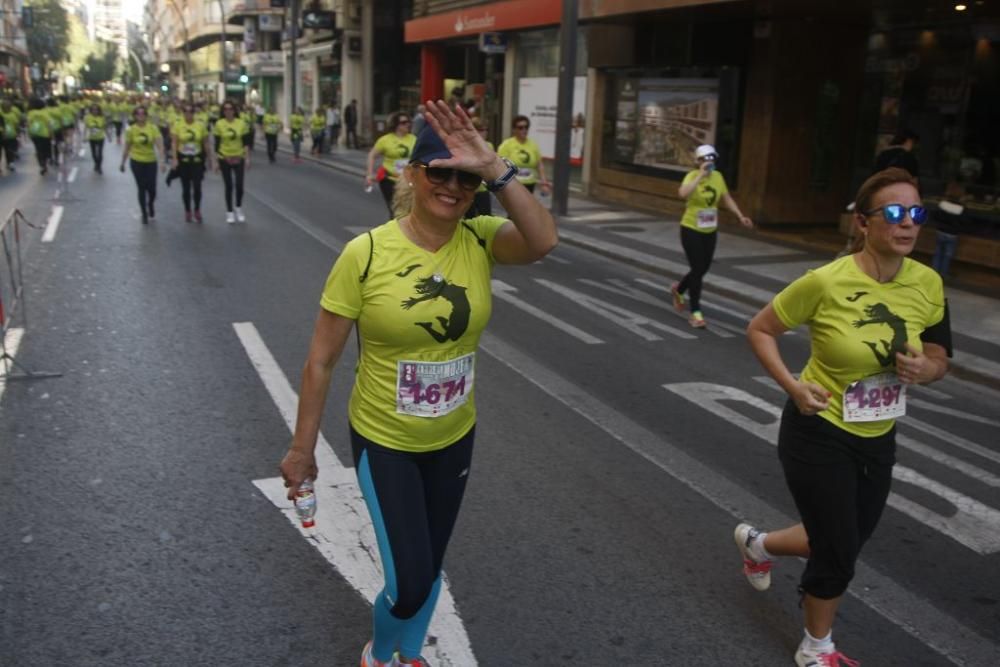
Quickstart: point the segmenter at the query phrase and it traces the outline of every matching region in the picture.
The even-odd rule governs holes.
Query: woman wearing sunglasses
[[[146,106],[138,105],[133,109],[133,121],[125,132],[125,145],[119,170],[125,172],[125,161],[129,160],[132,173],[136,182],[142,223],[147,224],[149,220],[155,219],[154,203],[156,195],[157,167],[157,155],[165,158],[160,171],[166,170],[166,157],[159,128],[147,120]]]
[[[518,169],[491,151],[460,106],[451,111],[442,100],[427,103],[426,122],[408,163],[399,173],[413,193],[409,212],[349,241],[328,277],[304,370],[295,435],[280,468],[291,499],[304,479],[317,477],[314,450],[332,371],[355,324],[360,341],[360,357],[349,407],[350,436],[358,480],[373,522],[386,575],[385,587],[374,602],[374,635],[362,653],[361,667],[429,664],[420,655],[441,585],[442,563],[469,476],[476,420],[473,390],[479,375],[475,362],[478,343],[491,311],[491,272],[494,264],[529,264],[545,256],[558,243],[554,219],[515,178]],[[482,180],[497,196],[510,219],[485,216],[462,220]]]
[[[513,135],[502,142],[497,150],[497,154],[512,161],[519,169],[517,179],[533,194],[536,185],[540,183],[543,193],[547,194],[551,193],[551,185],[545,176],[543,160],[537,143],[527,137],[530,126],[530,121],[526,116],[517,115],[512,122]]]
[[[390,118],[391,131],[378,139],[368,155],[366,177],[366,186],[371,186],[376,180],[391,215],[393,215],[392,207],[393,193],[400,174],[409,162],[416,142],[416,136],[410,132],[411,120],[407,114],[400,112]],[[381,166],[377,174],[374,167],[376,157],[381,155],[382,159]]]
[[[245,121],[237,115],[236,104],[228,99],[222,106],[223,117],[216,121],[214,134],[217,157],[216,162],[216,171],[221,170],[225,187],[226,223],[245,222],[245,216],[242,210],[242,202],[244,190],[244,171],[250,167],[249,147],[251,140],[250,130]],[[235,215],[233,203],[234,188],[235,190]]]
[[[704,144],[696,148],[695,157],[698,168],[689,172],[683,180],[679,190],[680,197],[686,200],[686,207],[680,223],[681,243],[690,268],[688,273],[678,282],[670,286],[674,307],[679,313],[683,313],[686,305],[690,307],[689,324],[695,328],[706,328],[706,322],[700,308],[700,299],[703,278],[707,273],[713,260],[717,239],[719,205],[724,205],[737,216],[743,226],[752,228],[753,224],[750,218],[744,215],[729,192],[725,180],[716,167],[718,155],[713,145]]]
[[[773,557],[792,556],[808,559],[800,584],[806,631],[794,657],[798,666],[832,667],[858,664],[837,651],[832,640],[832,625],[839,603],[851,580],[860,550],[874,531],[888,498],[895,455],[895,420],[906,413],[907,386],[933,382],[946,375],[951,348],[950,323],[941,279],[932,269],[909,258],[926,217],[913,176],[896,167],[876,173],[861,186],[856,198],[856,219],[863,237],[859,250],[812,271],[790,284],[754,317],[747,330],[752,349],[768,373],[788,394],[778,437],[778,451],[785,478],[802,522],[767,534],[745,523],[736,527],[735,538],[749,583],[757,590],[768,589]],[[811,354],[799,378],[791,374],[779,351],[778,341],[785,332],[804,324],[810,326]]]

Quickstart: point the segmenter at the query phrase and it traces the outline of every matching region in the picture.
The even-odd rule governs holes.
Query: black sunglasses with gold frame
[[[437,167],[433,167],[415,161],[412,165],[423,169],[429,182],[435,185],[442,185],[450,182],[455,177],[460,188],[467,191],[473,192],[478,189],[482,182],[482,178],[474,173],[451,168]]]

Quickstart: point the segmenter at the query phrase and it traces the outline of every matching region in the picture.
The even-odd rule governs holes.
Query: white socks
[[[773,560],[773,556],[767,552],[764,546],[764,540],[767,534],[762,532],[750,541],[748,550],[753,559],[757,562]]]
[[[818,639],[812,636],[807,629],[805,630],[802,642],[802,646],[807,649],[815,651],[822,651],[828,649],[832,649],[834,645],[832,641],[832,630],[824,637]]]

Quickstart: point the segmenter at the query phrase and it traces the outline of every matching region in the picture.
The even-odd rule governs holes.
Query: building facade
[[[1000,13],[993,2],[943,3],[925,0],[591,0],[579,4],[577,84],[573,113],[581,189],[603,199],[677,214],[684,206],[676,191],[684,174],[694,166],[692,149],[700,143],[713,143],[720,152],[720,167],[745,212],[766,225],[833,224],[861,181],[870,173],[875,156],[895,132],[908,128],[921,135],[917,150],[923,194],[932,200],[954,181],[964,187],[971,205],[982,207],[984,229],[992,229],[991,216],[998,216],[1000,133],[989,119],[999,117]],[[421,47],[422,97],[448,96],[453,79],[464,80],[465,93],[484,91],[483,107],[495,132],[504,135],[514,114],[532,111],[532,136],[554,126],[553,78],[558,72],[559,1],[465,2],[458,0],[422,0],[406,26],[406,40]],[[480,55],[493,42],[504,45],[503,57]]]
[[[30,90],[30,74],[28,68],[28,54],[25,34],[22,25],[20,0],[0,0],[0,50],[0,93],[17,93],[26,96]]]

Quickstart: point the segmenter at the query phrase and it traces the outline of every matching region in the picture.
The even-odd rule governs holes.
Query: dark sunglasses
[[[914,225],[921,225],[926,222],[928,215],[927,210],[924,206],[916,205],[908,207],[901,204],[888,204],[883,207],[864,212],[864,215],[872,215],[880,212],[888,224],[900,224],[908,213]]]
[[[460,188],[469,191],[475,191],[482,183],[482,178],[476,174],[451,168],[433,167],[420,163],[414,163],[419,167],[425,170],[428,181],[435,185],[441,185],[451,182],[452,178],[456,178]]]

